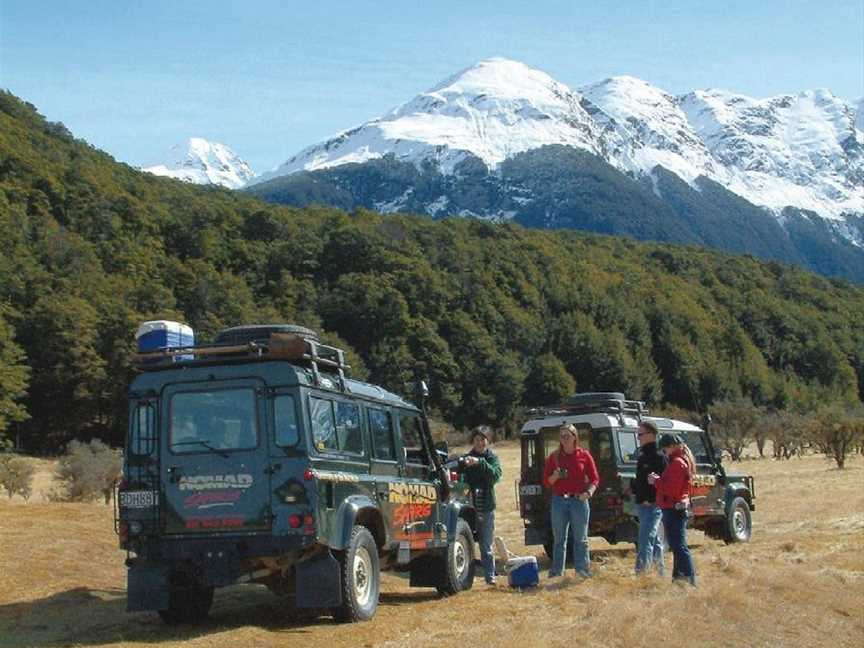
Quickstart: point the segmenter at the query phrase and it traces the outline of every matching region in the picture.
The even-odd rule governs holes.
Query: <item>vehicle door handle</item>
[[[271,475],[271,476],[281,469],[281,464],[277,463],[270,465],[264,469],[265,474]]]
[[[166,471],[169,477],[169,482],[175,483],[179,481],[180,474],[178,466],[169,466]]]

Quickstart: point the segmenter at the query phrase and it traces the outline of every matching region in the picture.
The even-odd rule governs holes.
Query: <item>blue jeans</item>
[[[639,521],[638,543],[635,568],[637,574],[650,569],[652,563],[656,564],[658,574],[664,576],[663,549],[663,534],[660,525],[662,517],[662,510],[654,504],[650,503],[637,504],[637,510]]]
[[[568,535],[568,528],[572,539],[574,567],[577,573],[584,576],[589,575],[590,558],[588,540],[588,529],[590,510],[588,502],[575,498],[566,498],[556,495],[551,498],[551,519],[554,541],[552,566],[550,572],[551,577],[563,575],[566,558],[566,550]]]
[[[696,585],[695,570],[691,553],[687,545],[686,528],[688,516],[686,510],[663,509],[662,517],[668,545],[673,554],[673,569],[672,576],[673,580],[682,579],[687,579],[691,585]]]
[[[492,548],[495,532],[495,510],[486,512],[477,512],[477,528],[480,547],[481,560],[483,565],[484,576],[487,583],[494,582],[496,571],[494,554]]]

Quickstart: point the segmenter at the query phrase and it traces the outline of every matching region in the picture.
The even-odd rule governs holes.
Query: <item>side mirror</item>
[[[426,399],[429,395],[429,390],[427,385],[424,380],[418,380],[415,388],[418,399]]]

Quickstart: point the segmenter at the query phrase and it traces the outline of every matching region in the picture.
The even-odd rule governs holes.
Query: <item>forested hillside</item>
[[[842,281],[827,279],[793,267],[691,247],[638,243],[629,239],[562,231],[548,232],[473,220],[391,216],[318,207],[289,209],[219,189],[198,187],[141,173],[74,139],[62,125],[48,123],[30,106],[7,93],[0,94],[0,381],[0,430],[21,432],[28,449],[54,451],[70,438],[100,437],[116,443],[122,438],[134,331],[141,320],[165,317],[186,320],[204,340],[225,325],[286,320],[329,332],[329,340],[350,346],[357,373],[403,394],[417,370],[430,379],[433,406],[442,417],[461,427],[483,422],[512,426],[522,406],[556,400],[573,390],[616,389],[638,398],[701,410],[715,400],[743,395],[764,406],[807,409],[827,400],[861,401],[864,384],[864,289]]]

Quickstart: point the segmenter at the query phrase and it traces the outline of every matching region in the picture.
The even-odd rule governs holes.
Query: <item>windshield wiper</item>
[[[218,454],[224,458],[229,458],[229,454],[223,450],[215,447],[209,444],[208,442],[200,440],[190,440],[171,444],[172,448],[185,445],[190,445],[195,444],[200,445],[213,452]]]

